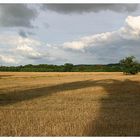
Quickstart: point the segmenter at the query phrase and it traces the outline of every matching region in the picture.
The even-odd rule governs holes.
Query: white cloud
[[[22,55],[29,58],[34,59],[38,59],[44,56],[36,50],[35,50],[32,48],[26,45],[21,45],[23,46],[18,46],[16,49],[16,51],[20,53]]]
[[[42,42],[38,40],[32,38],[22,37],[19,35],[12,35],[2,34],[4,35],[0,35],[0,55],[1,53],[0,59],[0,63],[3,64],[12,64],[10,65],[17,64],[22,64],[35,63],[42,60],[43,59],[47,59],[49,57],[49,53],[47,51],[44,46],[44,42]],[[10,56],[14,56],[15,57],[10,57]]]
[[[66,42],[62,44],[63,48],[70,48],[76,50],[82,50],[91,46],[95,46],[100,45],[104,43],[107,43],[111,41],[110,38],[111,37],[115,36],[114,35],[114,32],[107,32],[105,33],[97,34],[95,35],[83,37],[76,41],[68,42]]]
[[[31,38],[25,38],[18,35],[10,35],[4,34],[6,35],[0,35],[0,44],[5,44],[13,46],[20,46],[24,45],[33,46],[37,46],[41,45],[41,42]]]
[[[42,55],[39,51],[41,49],[35,47],[39,47],[43,44],[41,42],[30,38],[19,37],[19,38],[16,43],[16,47],[17,46],[15,50],[20,54],[25,57],[27,57],[31,59],[38,59],[43,57],[43,53]]]
[[[139,40],[140,38],[140,16],[135,17],[131,16],[128,16],[125,21],[124,27],[123,27],[116,31],[110,32],[108,32],[97,34],[90,36],[83,37],[78,40],[69,42],[64,42],[62,45],[64,49],[68,48],[74,50],[82,50],[93,47],[110,45],[118,42],[122,42],[125,38],[125,42],[128,43],[126,40]]]
[[[6,63],[13,64],[17,63],[17,60],[12,56],[10,56],[0,55],[0,63]]]
[[[121,28],[119,32],[120,32],[120,36],[123,38],[128,39],[132,39],[136,40],[140,38],[140,16],[135,17],[131,16],[128,16],[125,21],[125,26]]]
[[[40,49],[36,47],[40,47],[42,44],[42,42],[36,40],[31,38],[25,38],[18,35],[14,36],[10,35],[1,35],[0,38],[0,44],[5,45],[7,45],[13,47],[12,51],[13,51],[17,54],[15,55],[20,55],[24,57],[26,57],[32,59],[38,59],[44,56],[44,54],[41,54],[39,51]]]

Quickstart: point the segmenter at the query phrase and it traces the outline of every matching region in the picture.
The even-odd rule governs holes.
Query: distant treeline
[[[23,65],[19,66],[0,66],[0,71],[5,71],[22,72],[121,72],[122,70],[120,64],[116,64],[100,65],[75,65],[68,63],[67,63],[63,65],[52,65],[44,64],[34,65],[30,64],[22,66]]]
[[[22,72],[121,72],[122,70],[122,69],[119,63],[117,64],[98,65],[75,65],[68,63],[67,63],[63,65],[52,65],[44,64],[34,65],[30,64],[22,66],[23,65],[19,66],[0,66],[0,71],[5,71]],[[140,70],[140,65],[139,67],[139,72]]]

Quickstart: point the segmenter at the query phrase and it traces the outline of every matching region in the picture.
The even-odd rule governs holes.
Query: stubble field
[[[69,73],[71,72],[59,73],[51,73],[26,72],[0,72],[0,136],[140,136],[140,74],[131,76],[129,75],[123,75],[122,73],[100,72],[82,72],[84,73],[77,72]]]

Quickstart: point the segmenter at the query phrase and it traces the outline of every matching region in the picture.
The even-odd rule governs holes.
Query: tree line
[[[30,64],[26,65],[14,66],[0,66],[0,71],[4,71],[21,72],[122,72],[122,71],[127,74],[131,74],[136,73],[139,71],[140,71],[140,64],[134,60],[136,58],[132,56],[130,57],[126,57],[126,58],[121,60],[119,63],[114,64],[100,65],[102,64],[94,65],[74,65],[70,63],[67,63],[63,65],[58,65],[40,64],[36,65]]]
[[[70,63],[67,63],[63,65],[52,65],[44,64],[34,65],[30,64],[22,66],[23,65],[17,66],[0,66],[0,71],[5,71],[22,72],[100,72],[111,71],[109,72],[117,71],[121,71],[120,66],[119,64],[115,64],[103,65],[74,65]]]

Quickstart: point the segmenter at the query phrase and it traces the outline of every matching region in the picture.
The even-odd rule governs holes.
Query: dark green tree
[[[133,74],[133,75],[138,73],[139,71],[139,63],[136,61],[134,56],[129,56],[131,57],[127,57],[124,59],[120,60],[120,64],[123,72],[125,74]]]
[[[65,63],[64,66],[64,71],[67,72],[71,72],[73,67],[73,64],[69,63]]]

